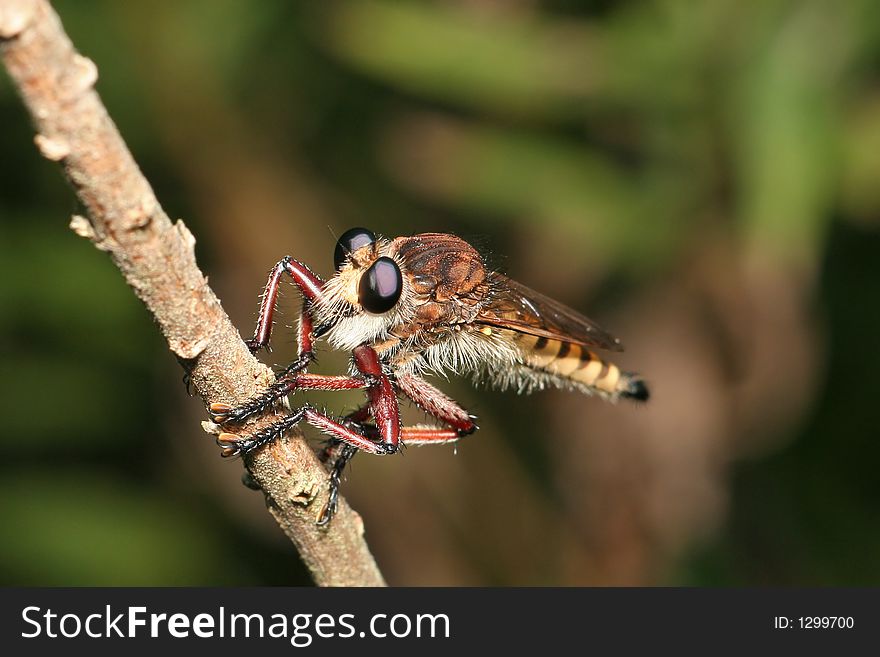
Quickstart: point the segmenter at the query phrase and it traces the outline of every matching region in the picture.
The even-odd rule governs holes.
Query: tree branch
[[[190,375],[192,383],[206,404],[218,401],[235,404],[249,398],[275,380],[271,371],[252,357],[194,260],[194,238],[181,220],[172,225],[132,157],[94,89],[98,71],[94,63],[76,52],[47,0],[0,0],[0,55],[38,130],[34,141],[43,157],[60,162],[90,218],[74,217],[70,227],[107,252],[158,323],[172,351]],[[384,581],[363,538],[363,525],[358,515],[341,499],[338,512],[327,530],[315,526],[317,511],[326,501],[326,472],[300,434],[268,446],[245,460],[246,467],[265,493],[269,510],[294,544],[318,585],[384,585]],[[250,430],[269,423],[265,417],[254,423]]]

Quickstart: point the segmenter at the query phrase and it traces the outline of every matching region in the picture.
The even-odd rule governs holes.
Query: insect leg
[[[356,417],[374,417],[378,435],[366,436],[366,429],[350,419],[336,420],[306,405],[248,438],[242,438],[232,433],[222,433],[218,441],[225,445],[224,455],[229,456],[250,451],[273,440],[302,419],[335,439],[359,449],[381,455],[397,452],[399,439],[399,411],[395,392],[387,376],[383,373],[376,353],[371,347],[364,345],[354,350],[355,363],[362,377],[336,376],[301,373],[279,380],[264,393],[238,408],[219,403],[212,404],[210,409],[216,421],[224,423],[238,422],[253,414],[266,409],[277,399],[298,389],[343,390],[367,388],[368,403],[366,409],[355,413]]]
[[[336,459],[330,472],[328,491],[328,499],[318,518],[317,523],[320,527],[328,524],[336,512],[338,505],[339,490],[341,482],[341,477],[344,470],[349,461],[354,457],[358,450],[350,444],[343,444],[338,457]]]
[[[356,410],[346,416],[343,420],[343,424],[353,429],[359,430],[366,434],[367,429],[363,426],[370,416],[370,409],[369,404],[365,404]],[[343,442],[336,438],[328,438],[322,448],[318,453],[319,460],[323,463],[326,464],[336,452],[337,449]]]
[[[378,355],[374,349],[368,345],[362,345],[353,350],[354,363],[359,372],[368,380],[367,394],[369,409],[369,413],[375,421],[380,442],[387,454],[396,451],[399,445],[400,427],[399,407],[396,392],[388,376],[383,372]]]
[[[272,424],[247,437],[242,437],[236,434],[222,432],[217,438],[217,442],[222,448],[221,454],[224,458],[248,453],[279,438],[289,429],[300,422],[307,412],[305,407],[285,416]]]
[[[248,436],[243,437],[232,433],[221,433],[216,440],[223,448],[221,455],[227,457],[246,454],[263,446],[279,438],[289,429],[303,420],[325,433],[349,446],[377,455],[386,455],[397,451],[397,446],[374,441],[372,438],[344,425],[345,419],[334,419],[308,405],[305,405],[270,425]]]
[[[453,428],[459,438],[469,435],[479,428],[474,422],[476,418],[463,409],[453,400],[422,378],[407,374],[399,374],[396,378],[396,387],[405,395],[427,413]],[[427,434],[422,438],[417,438],[416,434],[412,433],[409,438],[409,442],[428,442]],[[447,441],[451,439],[437,436],[439,441]]]
[[[336,454],[330,473],[328,484],[328,501],[319,516],[317,524],[322,526],[327,525],[337,511],[339,491],[342,475],[346,466],[358,451],[337,438],[330,438],[319,453],[319,459],[325,464]],[[369,430],[375,428],[362,426],[370,416],[370,404],[365,404],[344,418],[343,423],[351,428],[359,428],[364,434],[369,436]]]
[[[284,376],[274,383],[261,394],[236,407],[223,403],[212,403],[209,408],[213,421],[221,424],[238,423],[253,415],[266,411],[274,405],[276,401],[298,390],[324,390],[333,391],[358,389],[366,387],[368,383],[360,377],[324,375],[305,373],[295,373]]]
[[[443,444],[453,442],[457,442],[461,437],[460,431],[453,429],[447,429],[432,427],[420,427],[413,426],[409,427],[403,427],[401,431],[401,439],[405,445]]]
[[[331,442],[322,454],[322,460],[328,460],[338,444],[342,447],[330,473],[328,503],[319,515],[318,524],[324,525],[329,522],[336,510],[342,473],[346,465],[359,449],[378,455],[392,454],[399,449],[400,430],[399,409],[395,390],[387,375],[383,372],[377,353],[369,345],[362,345],[353,351],[355,366],[362,377],[330,376],[301,373],[281,379],[262,395],[236,409],[224,404],[212,404],[211,409],[216,421],[227,422],[238,421],[267,408],[280,397],[299,388],[331,390],[353,389],[366,387],[368,400],[366,405],[346,418],[336,420],[306,405],[269,426],[248,437],[243,438],[231,433],[221,433],[217,442],[224,447],[221,455],[228,457],[250,452],[280,437],[288,429],[303,420],[331,436]],[[360,424],[371,416],[377,426],[364,426]]]
[[[305,359],[297,371],[305,368],[312,356],[312,345],[315,333],[311,313],[311,306],[320,296],[324,282],[305,265],[287,255],[272,268],[262,296],[258,319],[253,338],[246,342],[253,353],[264,347],[268,349],[272,330],[274,313],[276,308],[280,285],[280,279],[285,272],[290,275],[304,298],[300,319],[299,342],[299,359],[294,365]]]

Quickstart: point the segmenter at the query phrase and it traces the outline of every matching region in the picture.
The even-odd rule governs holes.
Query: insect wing
[[[614,351],[623,351],[619,341],[591,320],[570,308],[503,275],[493,273],[490,278],[493,290],[490,301],[483,307],[475,320],[476,323],[503,328],[535,336]]]

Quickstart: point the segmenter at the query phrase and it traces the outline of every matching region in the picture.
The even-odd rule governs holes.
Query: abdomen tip
[[[628,386],[621,392],[622,396],[639,401],[647,401],[650,397],[650,393],[647,386],[643,380],[634,375],[628,375]]]

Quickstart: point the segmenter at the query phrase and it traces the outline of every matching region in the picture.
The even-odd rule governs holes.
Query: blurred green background
[[[751,0],[610,2],[507,0],[317,2],[190,0],[133,3],[56,1],[55,6],[78,49],[99,65],[98,90],[169,215],[184,218],[196,237],[199,262],[241,332],[249,337],[266,272],[288,252],[328,275],[336,235],[357,224],[389,236],[424,231],[452,231],[480,244],[495,267],[589,314],[624,341],[620,365],[643,372],[654,392],[647,406],[615,405],[556,390],[526,397],[474,389],[460,380],[439,385],[480,417],[481,432],[453,447],[411,449],[396,458],[356,458],[342,491],[364,517],[368,539],[390,583],[400,585],[880,585],[880,439],[874,406],[880,393],[880,6],[875,0]],[[199,424],[204,408],[185,393],[180,370],[150,319],[106,257],[66,228],[78,206],[57,165],[39,158],[24,110],[5,76],[0,76],[0,322],[4,447],[0,470],[0,583],[6,585],[133,584],[306,584],[308,577],[257,494],[240,485],[241,464],[224,461]],[[294,352],[293,332],[279,330],[270,363],[284,363]],[[298,297],[288,288],[279,326],[296,318]],[[358,403],[357,394],[320,398],[339,412]],[[339,371],[345,355],[322,353],[321,371]]]

